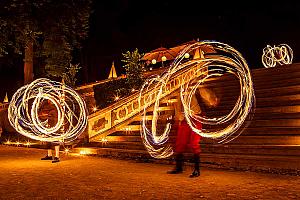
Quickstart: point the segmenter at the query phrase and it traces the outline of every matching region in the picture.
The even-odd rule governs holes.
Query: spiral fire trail
[[[222,142],[234,139],[233,134],[235,134],[244,123],[250,111],[254,108],[255,98],[252,79],[249,68],[246,61],[238,51],[226,44],[214,41],[201,41],[189,45],[180,52],[168,70],[163,75],[149,79],[143,86],[140,92],[140,105],[149,105],[153,102],[152,95],[148,95],[148,98],[143,97],[143,95],[152,91],[156,94],[153,111],[153,115],[150,128],[146,126],[148,121],[146,115],[147,107],[145,106],[141,124],[142,128],[141,135],[144,144],[151,156],[155,158],[164,158],[172,155],[173,151],[171,145],[166,145],[171,127],[171,123],[167,123],[163,132],[159,134],[156,128],[159,115],[158,112],[160,101],[164,96],[164,91],[168,90],[166,86],[169,81],[180,73],[184,74],[180,87],[180,96],[184,111],[185,118],[192,130],[198,134],[204,137],[220,140]],[[192,109],[192,98],[197,88],[204,83],[206,79],[223,75],[224,71],[235,76],[239,79],[240,87],[240,95],[231,111],[227,114],[220,117],[209,118],[204,116],[197,115],[196,111]],[[199,58],[184,62],[184,55],[207,45],[212,46],[216,52],[215,54],[206,55],[205,58]],[[224,125],[225,127],[218,130],[202,129],[197,129],[195,121],[212,126]],[[192,73],[184,73],[193,67]],[[204,70],[208,73],[203,73]]]
[[[275,67],[277,64],[282,65],[287,64],[291,64],[293,59],[293,52],[291,48],[291,47],[286,44],[281,44],[277,46],[274,45],[272,48],[269,44],[268,46],[263,49],[262,62],[265,68]]]
[[[61,83],[42,78],[36,80],[31,83],[20,88],[12,97],[8,110],[8,117],[10,124],[14,127],[16,131],[25,136],[35,140],[50,142],[62,142],[66,143],[74,140],[83,132],[87,125],[87,112],[86,105],[82,98],[71,88]],[[57,121],[55,125],[50,127],[48,123],[48,119],[45,120],[41,120],[39,115],[42,105],[46,102],[50,102],[55,107],[57,114]]]

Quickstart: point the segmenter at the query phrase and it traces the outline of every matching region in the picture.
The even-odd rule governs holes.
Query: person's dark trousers
[[[200,155],[198,154],[194,154],[193,157],[194,166],[194,170],[190,176],[188,177],[192,178],[200,176]]]
[[[174,169],[170,171],[166,172],[169,174],[175,174],[182,173],[183,171],[183,167],[184,159],[183,154],[178,154],[175,156],[175,160],[176,164]]]

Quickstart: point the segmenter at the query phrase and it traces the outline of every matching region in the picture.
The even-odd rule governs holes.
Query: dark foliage
[[[94,86],[94,95],[96,102],[97,107],[100,109],[102,109],[115,102],[115,98],[117,97],[121,98],[127,96],[131,93],[131,89],[129,87],[128,81],[125,79],[117,79],[119,80],[115,80],[98,85]]]
[[[1,0],[0,7],[0,55],[8,58],[7,55],[12,53],[24,56],[24,51],[29,43],[34,44],[34,64],[35,68],[38,66],[44,68],[41,70],[34,69],[37,75],[47,75],[51,77],[62,77],[67,75],[68,68],[73,58],[73,52],[77,49],[81,48],[81,43],[87,38],[89,26],[89,18],[91,11],[90,7],[92,0],[38,0],[34,1],[22,0]]]

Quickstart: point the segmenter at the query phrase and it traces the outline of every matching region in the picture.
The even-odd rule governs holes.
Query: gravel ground
[[[188,166],[183,174],[176,175],[166,174],[166,171],[174,167],[169,165],[149,163],[144,163],[133,161],[104,158],[88,156],[61,155],[61,162],[57,163],[51,163],[51,161],[42,161],[39,159],[46,154],[46,150],[30,148],[7,146],[0,145],[0,199],[102,199],[183,199],[211,199],[215,200],[222,199],[300,199],[300,177],[296,176],[248,172],[228,171],[202,168],[200,177],[192,179],[188,177],[192,169]]]

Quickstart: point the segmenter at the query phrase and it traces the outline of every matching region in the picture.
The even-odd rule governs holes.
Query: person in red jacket
[[[176,165],[174,169],[170,171],[167,172],[171,174],[175,174],[182,173],[183,171],[184,153],[189,147],[192,151],[193,155],[194,169],[191,175],[190,176],[191,178],[200,176],[200,154],[201,150],[200,145],[201,136],[196,133],[192,130],[184,118],[183,120],[178,122],[177,136],[176,140],[175,149],[175,157]],[[199,129],[203,128],[202,127],[201,123],[198,122],[197,127]]]
[[[201,136],[193,131],[187,122],[185,118],[182,105],[179,100],[177,104],[177,108],[175,108],[175,112],[177,112],[177,117],[175,118],[175,122],[178,126],[177,132],[177,136],[175,146],[175,158],[176,164],[175,168],[167,173],[172,174],[176,174],[183,172],[184,154],[189,148],[192,151],[193,155],[194,170],[189,177],[192,178],[200,176],[200,155],[201,151],[200,144]],[[203,89],[200,93],[202,99],[203,97],[203,103],[208,104],[209,107],[214,107],[218,105],[219,101],[217,97],[207,89]],[[191,108],[195,113],[203,115],[203,111],[200,109],[198,98],[194,95],[191,102]],[[197,129],[202,129],[202,124],[198,121],[192,121]]]

